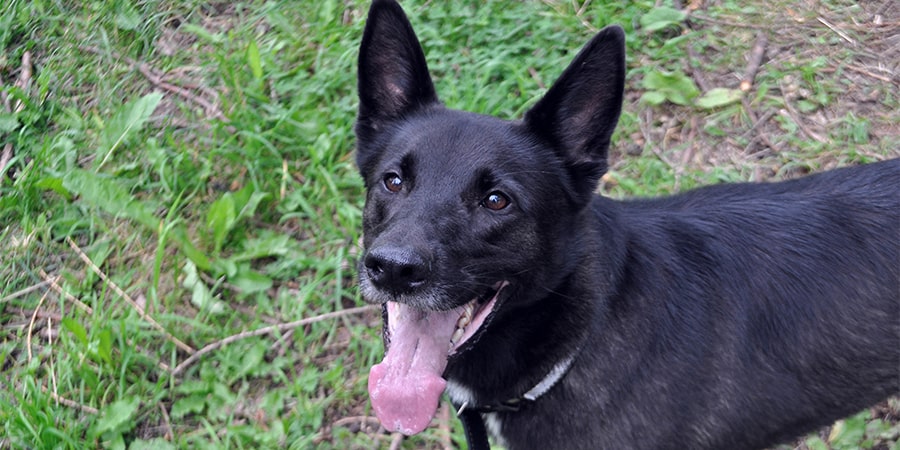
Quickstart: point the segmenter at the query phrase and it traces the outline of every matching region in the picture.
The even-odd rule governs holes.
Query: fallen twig
[[[450,412],[451,409],[449,404],[445,401],[444,401],[438,414],[439,418],[439,436],[442,447],[445,450],[453,450],[450,428],[451,415]]]
[[[98,414],[99,410],[90,406],[84,405],[60,396],[54,392],[49,390],[45,386],[41,385],[41,390],[51,396],[51,398],[59,404],[77,409],[83,412],[93,414]]]
[[[137,63],[137,70],[144,75],[152,84],[156,86],[174,93],[201,106],[208,115],[220,120],[227,121],[224,115],[216,106],[209,101],[201,97],[194,94],[188,90],[162,80],[162,77],[153,72],[146,63]]]
[[[864,68],[854,66],[846,63],[843,67],[852,71],[862,74],[866,75],[884,82],[889,82],[887,83],[893,82],[892,78],[887,77],[873,73],[869,71]]]
[[[26,335],[26,346],[28,362],[30,363],[33,357],[32,348],[32,340],[33,328],[38,316],[39,311],[50,291],[45,291],[44,295],[40,299],[38,304],[35,308],[31,317]]]
[[[687,47],[689,60],[685,64],[688,70],[701,92],[705,93],[710,90],[710,86],[701,70],[690,65],[690,61],[701,61],[700,57],[689,43]]]
[[[687,137],[684,136],[684,126],[682,129],[682,137],[681,142],[687,143],[687,147],[682,156],[680,163],[680,168],[687,168],[693,159],[696,152],[696,144],[695,139],[698,126],[698,119],[696,115],[692,115],[691,118]]]
[[[753,123],[750,130],[745,133],[745,136],[753,132],[757,131],[762,124],[769,120],[774,113],[773,111],[768,111],[759,119],[751,107],[749,100],[745,96],[742,100],[742,104],[746,113]],[[760,131],[756,133],[760,139],[764,142],[767,147],[773,151],[777,151],[778,150],[770,140],[766,134]]]
[[[14,85],[19,88],[25,93],[30,83],[32,74],[31,51],[25,51],[22,56],[20,71],[19,76]],[[14,155],[14,149],[11,142],[6,142],[0,155],[0,181],[5,178],[7,170]],[[3,99],[4,109],[9,113],[17,113],[22,111],[25,105],[23,101],[17,100],[15,107],[12,107],[7,96],[4,94]],[[3,80],[0,80],[1,85]]]
[[[546,87],[540,75],[534,67],[529,67],[527,70],[532,79],[534,80],[540,89],[546,89]]]
[[[741,22],[736,19],[734,20],[724,19],[720,16],[716,18],[714,18],[701,14],[693,13],[691,17],[707,22],[723,25],[741,28],[750,28],[757,29],[761,26],[757,23],[750,21]]]
[[[44,279],[46,280],[36,284],[22,289],[6,296],[0,299],[0,304],[14,299],[28,294],[34,291],[42,288],[49,284],[50,284],[51,280]]]
[[[89,314],[93,313],[92,308],[62,289],[57,283],[59,276],[54,279],[49,276],[43,269],[39,269],[39,273],[44,280],[50,284],[51,288],[68,301],[75,305],[75,306]]]
[[[338,419],[332,424],[332,427],[348,427],[351,425],[358,425],[361,432],[362,431],[366,431],[367,427],[371,427],[376,429],[380,427],[380,422],[376,417],[368,416],[354,416],[350,417],[346,417]]]
[[[181,363],[171,372],[173,376],[178,376],[188,367],[205,355],[217,349],[239,340],[271,333],[276,331],[281,332],[293,329],[302,326],[322,321],[376,310],[378,307],[374,305],[363,306],[326,313],[320,315],[291,322],[269,326],[254,330],[242,332],[225,338],[207,345],[193,353],[191,356]]]
[[[393,433],[392,436],[391,442],[389,448],[389,450],[398,450],[404,439],[404,435],[400,433]]]
[[[782,116],[786,116],[792,120],[802,132],[804,134],[808,137],[820,143],[826,143],[827,141],[816,133],[809,129],[800,119],[786,96],[782,95],[784,101],[785,109],[780,110],[779,112]],[[782,93],[786,92],[784,87],[782,84],[781,89]]]
[[[55,395],[58,391],[58,384],[53,361],[54,352],[53,351],[53,346],[52,319],[48,317],[47,320],[47,347],[49,350],[48,359],[50,382],[52,387],[52,391]],[[61,318],[59,321],[61,322]]]
[[[58,313],[45,310],[37,310],[37,319],[49,319],[58,321],[62,321],[62,315]],[[8,312],[22,316],[27,316],[31,315],[35,313],[35,309],[27,309],[13,306],[6,308]]]
[[[768,41],[766,33],[761,31],[757,34],[757,38],[748,58],[748,64],[743,77],[740,83],[740,90],[746,92],[750,90],[754,82],[757,73],[762,63]]]
[[[12,159],[13,155],[13,147],[11,142],[7,142],[4,146],[2,152],[0,155],[0,181],[6,176],[7,167]]]
[[[124,60],[131,68],[136,69],[152,84],[160,88],[171,92],[181,97],[202,107],[206,113],[212,117],[223,121],[227,121],[227,119],[218,107],[213,102],[195,94],[189,90],[168,82],[163,79],[163,74],[145,63],[137,61],[123,55],[112,53],[116,58]],[[99,55],[105,54],[102,50],[93,46],[84,45],[78,47],[82,50]],[[211,90],[205,89],[200,89],[207,93]]]
[[[145,312],[146,311],[116,284],[104,274],[77,245],[68,235],[66,239],[70,246],[78,255],[91,269],[96,274],[105,282],[122,298],[133,308],[137,311],[142,318],[163,334],[166,338],[180,349],[189,354],[193,354],[197,351],[174,336]]]
[[[174,434],[172,429],[170,417],[168,412],[163,404],[159,403],[158,405],[163,419],[163,423],[165,431],[163,438],[168,441],[174,440]]]
[[[858,43],[855,40],[851,38],[844,32],[829,22],[825,19],[821,17],[817,17],[817,20],[824,25],[837,34],[842,38],[852,45],[857,47]]]

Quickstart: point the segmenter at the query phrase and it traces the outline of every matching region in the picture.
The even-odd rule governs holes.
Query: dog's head
[[[374,407],[386,428],[412,434],[422,430],[432,418],[445,383],[441,377],[450,359],[464,355],[489,328],[494,319],[542,297],[546,292],[529,292],[520,286],[555,286],[570,253],[577,251],[579,240],[573,233],[606,167],[607,149],[621,109],[625,70],[623,30],[615,26],[604,29],[586,45],[542,99],[518,122],[444,108],[436,95],[422,49],[401,7],[393,1],[375,1],[370,10],[359,54],[357,145],[357,162],[367,190],[364,218],[364,253],[359,266],[360,289],[366,301],[384,305],[386,360],[373,368],[369,382]]]

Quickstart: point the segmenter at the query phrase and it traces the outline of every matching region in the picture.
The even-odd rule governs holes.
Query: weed
[[[0,371],[0,448],[374,448],[390,442],[370,420],[365,373],[381,356],[378,311],[368,310],[259,336],[240,333],[359,305],[354,281],[363,194],[352,156],[355,107],[355,60],[367,3],[360,0],[238,3],[13,0],[0,9],[0,146],[12,149],[0,172]],[[849,37],[874,52],[890,31],[867,20],[867,6],[844,2],[804,3],[716,2],[697,12],[649,2],[427,2],[403,2],[422,39],[441,99],[453,107],[514,119],[538,99],[578,49],[599,27],[618,22],[627,29],[629,93],[603,191],[614,197],[663,194],[707,183],[791,176],[798,171],[897,157],[897,96],[866,53],[844,44]],[[882,416],[848,418],[829,438],[808,438],[809,448],[897,443],[896,427]],[[769,58],[749,93],[736,90],[756,28],[772,32]],[[463,446],[461,429],[448,413],[439,426],[405,442],[406,447]],[[230,338],[234,339],[192,361],[190,355]],[[849,32],[843,38],[816,18]]]

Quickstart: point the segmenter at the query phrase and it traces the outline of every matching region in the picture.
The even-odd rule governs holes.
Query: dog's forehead
[[[415,160],[416,173],[432,172],[436,174],[471,173],[479,169],[500,167],[511,163],[518,158],[522,158],[522,139],[518,132],[516,123],[491,117],[456,111],[444,111],[444,113],[409,121],[398,136],[399,151]]]

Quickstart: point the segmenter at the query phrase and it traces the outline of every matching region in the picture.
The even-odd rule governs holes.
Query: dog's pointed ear
[[[578,184],[579,193],[590,193],[596,188],[596,184],[607,168],[607,151],[622,108],[625,74],[625,35],[620,26],[609,26],[600,31],[579,53],[545,95],[525,116],[525,124],[530,130],[555,147],[568,163]]]
[[[370,130],[375,131],[385,122],[396,119],[420,107],[439,102],[426,64],[424,53],[411,25],[399,4],[392,0],[375,0],[370,8],[360,49],[358,64],[358,91],[360,100],[357,127],[357,132]]]

